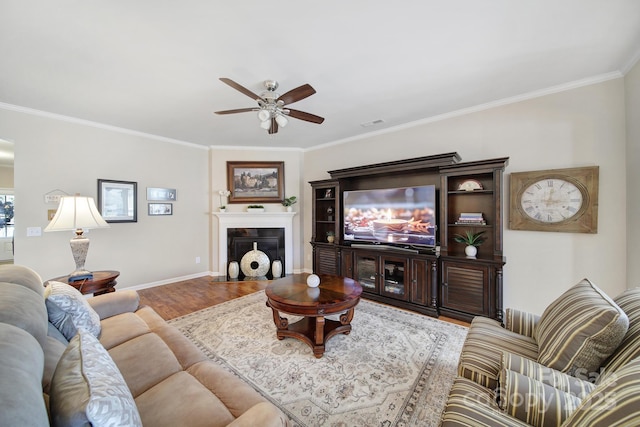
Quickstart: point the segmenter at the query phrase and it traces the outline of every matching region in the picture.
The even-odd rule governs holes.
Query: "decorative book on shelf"
[[[485,221],[482,213],[460,213],[460,214],[455,224],[466,225],[486,225],[486,221]]]

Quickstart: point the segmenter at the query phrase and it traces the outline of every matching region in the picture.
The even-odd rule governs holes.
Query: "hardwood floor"
[[[231,281],[227,282],[211,276],[202,277],[155,287],[139,290],[141,305],[147,305],[153,308],[163,319],[168,320],[172,319],[227,301],[265,289],[270,281]],[[465,326],[470,325],[465,322],[442,316],[438,319]]]

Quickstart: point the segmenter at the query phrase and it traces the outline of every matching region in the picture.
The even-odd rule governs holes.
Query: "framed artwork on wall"
[[[177,200],[177,193],[176,189],[166,188],[147,187],[147,201],[173,201]]]
[[[152,216],[173,215],[173,203],[148,203],[148,215]]]
[[[137,183],[135,182],[98,179],[98,208],[105,221],[109,223],[128,222],[137,222]]]
[[[278,203],[284,201],[284,162],[263,162],[241,161],[227,161],[227,182],[230,193],[229,199],[229,203],[256,203],[260,202],[269,203]]]

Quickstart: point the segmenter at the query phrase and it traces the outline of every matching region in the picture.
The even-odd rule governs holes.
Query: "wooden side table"
[[[114,292],[114,288],[117,284],[116,279],[120,273],[119,271],[108,270],[106,271],[93,271],[93,279],[82,280],[70,283],[68,282],[69,276],[63,276],[49,280],[60,282],[67,283],[79,290],[83,294],[89,294],[93,292],[94,296],[107,293]]]

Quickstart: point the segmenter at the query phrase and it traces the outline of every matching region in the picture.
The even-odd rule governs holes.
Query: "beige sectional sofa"
[[[493,320],[477,316],[472,322],[460,358],[457,377],[450,392],[441,423],[442,427],[461,426],[640,426],[640,288],[628,290],[612,300],[588,280],[584,279],[566,292],[555,301],[539,316],[515,310],[507,310],[504,326]]]
[[[286,426],[289,421],[278,409],[245,383],[210,360],[175,328],[169,325],[149,307],[140,307],[137,292],[123,291],[80,300],[61,284],[49,285],[46,290],[37,273],[23,266],[1,266],[0,274],[0,426],[146,425],[150,426]],[[68,302],[82,313],[82,319],[69,309]]]

